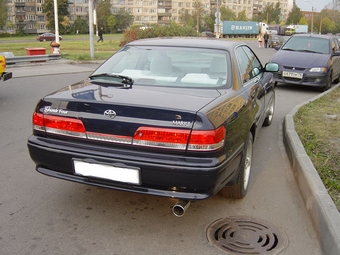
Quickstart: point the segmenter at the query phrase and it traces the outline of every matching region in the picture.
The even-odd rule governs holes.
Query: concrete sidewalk
[[[308,156],[295,130],[294,122],[293,118],[300,107],[321,97],[325,94],[331,92],[340,86],[340,83],[331,89],[317,96],[302,104],[297,106],[289,113],[285,116],[283,124],[283,138],[286,150],[290,160],[293,172],[301,192],[306,208],[318,237],[322,250],[325,255],[340,255],[340,214],[334,203],[328,193],[319,175],[312,162]]]

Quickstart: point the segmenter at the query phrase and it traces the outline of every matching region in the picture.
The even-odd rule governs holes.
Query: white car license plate
[[[303,75],[302,73],[291,72],[283,71],[282,75],[285,77],[294,78],[302,79]]]
[[[93,163],[83,162],[85,161],[74,160],[74,166],[75,174],[88,177],[93,177],[116,181],[120,182],[136,184],[140,184],[140,171],[137,169],[118,167],[113,166],[109,165]]]

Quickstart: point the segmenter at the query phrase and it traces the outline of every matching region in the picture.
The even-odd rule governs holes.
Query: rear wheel
[[[247,193],[249,184],[251,168],[252,164],[253,148],[253,137],[252,133],[249,133],[249,135],[245,144],[244,150],[239,168],[237,180],[237,183],[232,186],[226,186],[222,188],[221,193],[223,196],[231,198],[243,198]]]

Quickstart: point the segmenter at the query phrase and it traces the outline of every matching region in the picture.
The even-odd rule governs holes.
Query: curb
[[[297,111],[304,105],[317,99],[339,87],[340,87],[340,83],[331,89],[315,97],[304,103],[297,106],[285,116],[283,123],[283,138],[286,150],[296,179],[308,213],[311,219],[323,252],[328,255],[340,255],[340,214],[328,193],[319,175],[312,162],[308,156],[295,130],[294,122],[293,118]]]

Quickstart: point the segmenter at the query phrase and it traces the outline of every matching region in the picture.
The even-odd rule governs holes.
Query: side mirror
[[[279,70],[279,65],[276,63],[267,63],[265,66],[265,72],[278,72]]]
[[[333,55],[334,56],[340,56],[340,51],[335,51]]]

